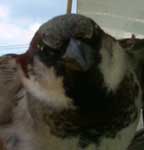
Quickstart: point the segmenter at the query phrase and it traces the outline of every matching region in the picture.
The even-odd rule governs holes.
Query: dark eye
[[[38,50],[38,54],[41,59],[46,62],[53,63],[51,62],[55,62],[59,60],[60,60],[64,53],[67,45],[66,44],[62,46],[61,47],[56,49],[57,48],[52,48],[44,43],[42,42],[40,42],[37,46]]]
[[[57,52],[55,52],[57,51],[53,49],[46,45],[42,43],[41,43],[37,45],[38,50],[40,54],[43,54],[47,56],[47,57],[51,57],[55,56]]]

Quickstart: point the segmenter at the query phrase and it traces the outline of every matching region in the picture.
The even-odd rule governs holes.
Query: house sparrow
[[[141,86],[143,93],[142,91],[143,97],[142,95],[143,107],[143,121],[144,119],[144,83],[143,85],[144,81],[144,39],[136,38],[136,36],[132,34],[131,38],[127,38],[121,39],[119,40],[120,44],[127,52],[128,53],[130,54],[133,59],[133,67],[135,71],[136,74]]]
[[[133,57],[127,53],[117,40],[103,31],[92,19],[79,15],[70,14],[72,15],[69,15],[58,16],[42,25],[33,37],[28,50],[25,54],[15,57],[17,69],[18,78],[21,83],[21,86],[23,90],[23,96],[14,110],[13,123],[7,127],[0,127],[0,134],[7,143],[7,149],[12,150],[69,150],[126,150],[134,136],[139,119],[140,114],[140,110],[142,106],[142,93],[140,85],[133,66]]]

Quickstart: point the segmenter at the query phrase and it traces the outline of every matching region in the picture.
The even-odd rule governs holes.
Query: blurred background
[[[92,18],[107,32],[113,35],[118,38],[126,37],[130,37],[133,32],[137,37],[144,38],[144,0],[36,0],[30,0],[32,1],[27,0],[23,1],[15,0],[9,1],[11,0],[1,0],[0,3],[0,55],[7,53],[23,53],[27,49],[32,37],[41,24],[47,21],[53,17],[58,15],[65,14],[67,9],[67,2],[72,1],[72,13],[76,13],[83,14]]]
[[[133,33],[138,37],[143,38],[144,36],[144,1],[142,0],[78,0],[78,13],[83,14],[92,18],[102,27],[108,32],[112,34],[117,38],[128,37]]]
[[[41,24],[47,21],[55,16],[66,13],[67,5],[67,0],[26,0],[22,1],[18,0],[1,0],[0,3],[0,55],[6,54],[9,53],[18,53],[18,54],[22,53],[27,50],[27,49],[32,38],[34,34]],[[76,14],[76,9],[77,1],[73,0],[72,12]]]

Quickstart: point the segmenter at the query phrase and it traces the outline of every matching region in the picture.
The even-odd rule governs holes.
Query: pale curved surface
[[[114,0],[78,0],[78,12],[79,14],[83,14],[92,18],[102,27],[106,29],[107,32],[109,32],[115,36],[116,36],[119,38],[130,36],[132,32],[133,33],[135,34],[139,37],[144,37],[144,9],[143,4],[144,6],[144,1],[142,0],[120,0],[122,1]]]

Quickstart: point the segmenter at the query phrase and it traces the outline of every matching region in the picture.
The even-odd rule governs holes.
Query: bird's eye
[[[38,44],[37,47],[40,51],[43,51],[44,47],[44,45],[42,44]]]
[[[46,45],[42,43],[41,43],[37,45],[37,47],[40,53],[44,53],[51,57],[55,55],[56,54],[56,50],[53,49]]]

